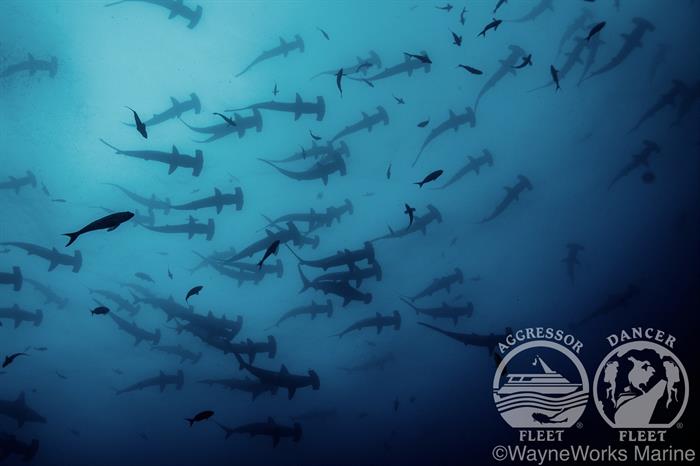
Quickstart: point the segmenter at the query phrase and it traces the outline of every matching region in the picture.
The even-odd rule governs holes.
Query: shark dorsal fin
[[[288,43],[280,36],[279,38],[280,46],[284,46]]]
[[[298,92],[297,94],[296,92],[295,97],[295,103],[297,103],[298,104],[303,102],[301,97]]]
[[[191,225],[196,223],[196,219],[192,216],[190,214],[188,221],[189,224]]]
[[[215,188],[215,196],[221,196],[221,191],[217,188]]]
[[[272,417],[268,417],[267,419],[267,423],[270,424],[275,424],[275,422],[273,418]]]
[[[378,312],[376,312],[376,318],[381,318],[381,314]]]
[[[285,365],[283,363],[280,370],[281,375],[282,374],[289,374],[289,372]]]
[[[449,118],[452,119],[456,117],[455,113],[450,109],[449,112]]]
[[[179,155],[179,152],[176,146],[174,144],[172,147],[172,154]]]
[[[179,105],[179,101],[173,97],[171,95],[170,99],[173,106],[177,106]]]
[[[23,390],[19,395],[16,400],[16,404],[17,403],[21,405],[27,404],[25,402],[25,393]]]
[[[32,54],[30,53],[28,53],[28,59],[31,63],[32,62],[35,60]]]

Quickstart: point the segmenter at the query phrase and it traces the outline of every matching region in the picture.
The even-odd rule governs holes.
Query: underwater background
[[[511,0],[494,11],[497,1],[442,2],[296,1],[241,2],[186,0],[187,9],[203,8],[195,24],[154,3],[126,2],[108,7],[97,1],[2,1],[0,7],[0,243],[24,242],[83,258],[78,273],[63,264],[49,271],[49,262],[13,244],[0,244],[0,274],[19,266],[25,281],[18,292],[0,278],[0,309],[43,310],[39,326],[0,315],[0,356],[26,352],[0,371],[0,400],[13,401],[21,394],[46,421],[22,425],[0,412],[0,431],[24,442],[39,439],[34,464],[106,465],[139,464],[489,464],[492,446],[516,436],[495,410],[491,389],[495,363],[488,349],[463,345],[416,323],[424,322],[449,331],[501,336],[507,328],[546,326],[568,329],[585,343],[581,356],[590,378],[608,349],[604,337],[632,325],[661,328],[677,337],[676,352],[692,382],[685,424],[697,419],[697,315],[700,285],[700,108],[699,1],[556,1],[534,18],[516,22],[544,2]],[[276,340],[276,355],[257,354],[254,366],[306,375],[311,368],[320,377],[320,389],[299,388],[290,401],[286,388],[256,396],[199,381],[251,377],[234,358],[179,327],[183,322],[140,300],[149,293],[194,309],[198,314],[244,320],[235,342]],[[284,273],[242,283],[218,272],[227,257],[278,230],[264,218],[346,205],[348,199],[353,211],[307,234],[305,222],[295,224],[310,244],[280,246],[266,264],[282,262]],[[152,226],[215,221],[214,236],[158,233],[135,218],[111,232],[91,232],[66,249],[64,236],[113,211],[150,212],[108,182],[176,206],[240,187],[243,208],[153,211]],[[303,289],[297,258],[314,259],[364,247],[371,240],[382,277],[363,280],[358,290],[373,295],[369,304]],[[258,159],[278,160],[327,142],[342,129],[376,113],[381,105],[388,119],[344,137],[346,174],[332,173],[327,180],[294,180]],[[229,124],[218,115],[252,117],[252,109],[225,112],[260,102],[295,102],[297,92],[306,103],[324,97],[325,115],[259,110],[263,124],[211,141],[189,128]],[[451,116],[473,109],[480,91],[510,55],[514,44],[532,56],[532,65],[510,70],[480,98],[472,122],[440,134],[416,157],[430,132]],[[473,314],[456,322],[419,315],[402,300],[458,268],[464,280],[412,304],[420,307],[473,306]],[[119,329],[110,315],[91,315],[97,299],[123,318],[149,331],[161,330],[159,345],[179,345],[203,356],[195,363],[155,350]],[[223,429],[269,419],[288,427],[299,421],[304,433],[299,442],[235,434],[226,440]],[[120,149],[204,154],[200,173],[118,154],[99,139]],[[578,442],[607,443],[615,438],[589,401],[580,429],[567,434]],[[149,127],[146,140],[133,127],[132,107],[144,121],[194,94],[202,106]],[[634,27],[638,17],[654,25],[624,61],[608,72],[587,77],[615,57]],[[400,328],[367,329],[333,337],[356,321],[396,310],[402,315]],[[405,204],[416,208],[416,222],[434,205],[442,219],[403,237],[373,240],[408,226]],[[114,392],[146,378],[184,371],[184,387],[152,387],[119,395]],[[332,300],[333,315],[301,316],[274,325],[288,309]],[[531,183],[503,213],[482,224],[521,176]],[[294,41],[299,34],[305,46],[261,62],[237,77],[260,53]],[[645,146],[651,140],[661,149],[611,186],[611,181]],[[439,190],[454,174],[488,149],[494,161]],[[384,69],[430,56],[430,67],[373,80]],[[602,20],[606,24],[562,77],[568,54]],[[110,290],[140,307],[134,316],[90,290]],[[635,290],[628,302],[600,316],[594,311],[633,285]],[[323,166],[323,159],[303,159],[277,166],[296,172]],[[569,243],[582,244],[572,281],[564,261]],[[632,130],[642,115],[673,88],[673,101]],[[48,286],[67,304],[51,303],[27,278]],[[6,71],[30,58],[47,62],[45,69]],[[213,419],[190,426],[184,420],[203,410],[214,410]],[[445,174],[420,188],[414,184],[438,169]],[[361,370],[362,363],[389,356],[387,365]],[[584,70],[594,41],[602,40],[590,70]],[[565,40],[561,37],[585,10],[591,12]],[[674,444],[689,446],[687,429],[674,433]],[[560,91],[550,85],[550,64],[559,70]],[[504,23],[477,38],[494,16]],[[211,264],[192,270],[213,252],[222,252]],[[373,50],[382,62],[360,68]],[[198,284],[204,288],[185,303],[186,292]],[[245,261],[256,265],[266,245]],[[344,66],[341,96],[335,73]],[[325,272],[301,267],[306,278]],[[12,454],[5,463],[20,463],[23,456]],[[462,37],[462,46],[454,45],[452,32]],[[28,184],[16,188],[16,180],[26,176]],[[456,67],[465,64],[483,74]]]

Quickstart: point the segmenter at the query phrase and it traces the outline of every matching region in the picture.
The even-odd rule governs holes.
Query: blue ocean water
[[[0,372],[0,401],[16,400],[20,394],[47,422],[22,425],[0,412],[0,431],[27,443],[39,439],[35,464],[460,464],[490,461],[490,445],[513,435],[496,411],[490,390],[495,364],[487,349],[463,345],[420,325],[422,321],[449,331],[487,335],[538,324],[571,329],[587,344],[582,360],[591,373],[606,351],[604,336],[626,326],[639,325],[662,327],[678,337],[677,355],[685,362],[691,379],[697,374],[692,344],[698,303],[699,123],[698,1],[557,1],[530,20],[527,15],[545,1],[510,1],[493,13],[496,0],[457,3],[448,11],[443,2],[239,2],[186,0],[184,15],[201,5],[201,18],[172,17],[164,6],[135,1],[109,6],[97,1],[5,1],[0,4],[0,243],[24,242],[83,258],[79,272],[56,266],[16,245],[0,245],[0,274],[19,267],[25,280],[18,292],[0,280],[0,309],[43,310],[41,325],[0,317],[0,357],[26,351]],[[205,315],[244,320],[233,342],[276,340],[276,355],[257,354],[254,366],[320,376],[320,389],[299,388],[291,401],[285,388],[258,396],[197,382],[207,379],[254,378],[234,358],[179,327],[187,322],[141,301],[134,317],[91,290],[109,290],[134,303],[147,294],[124,285],[130,282]],[[208,265],[191,272],[205,256],[224,251],[212,264],[231,268],[223,259],[261,239],[264,247],[243,260],[255,266],[271,243],[265,235],[279,230],[263,218],[345,205],[348,199],[353,211],[307,234],[305,222],[296,222],[302,245],[282,245],[266,264],[283,263],[283,274],[241,284]],[[155,232],[135,218],[111,232],[90,232],[67,248],[65,235],[113,211],[149,212],[109,183],[177,205],[241,188],[243,208],[154,211],[154,226],[215,222],[213,238]],[[362,248],[370,240],[383,276],[364,280],[358,289],[373,296],[369,304],[303,289],[296,256],[307,261]],[[332,143],[346,143],[345,173],[332,173],[327,180],[294,180],[258,159],[276,160],[326,145],[342,129],[378,112],[380,105],[388,118]],[[119,330],[111,316],[92,315],[96,298],[117,315],[149,331],[161,330],[160,345],[180,345],[203,356],[195,365],[163,353]],[[417,313],[402,300],[458,268],[464,281],[414,302],[418,307],[473,306],[472,317],[435,320]],[[120,149],[204,154],[201,174],[193,177],[193,170],[117,154],[100,139]],[[222,428],[269,421],[290,427],[298,421],[304,432],[299,442],[235,434],[226,440]],[[261,108],[259,130],[240,120],[256,115],[252,109],[225,112],[265,101],[295,102],[297,93],[304,102],[324,101],[324,115],[288,113]],[[143,120],[189,100],[194,92],[200,105],[162,123],[147,126],[147,140],[133,128],[132,107]],[[396,310],[402,315],[400,328],[367,329],[333,337],[356,321]],[[114,392],[146,378],[184,371],[183,389],[153,387],[119,395]],[[404,237],[374,240],[388,233],[406,233],[405,203],[415,208],[416,222],[433,206],[442,219]],[[651,22],[638,45],[611,71],[587,77],[616,57],[640,21]],[[290,308],[332,300],[333,315],[301,316],[273,325]],[[451,117],[475,111],[471,121],[437,135],[412,165],[428,135]],[[637,290],[626,305],[585,320],[612,295],[623,294],[631,283]],[[277,166],[294,172],[327,167],[332,158],[303,157]],[[500,215],[482,224],[518,181],[521,174],[531,183]],[[494,159],[444,189],[438,189],[486,149]],[[292,44],[298,34],[304,47],[258,63],[237,77],[261,52]],[[611,186],[611,182],[648,144],[651,140],[660,149]],[[600,21],[607,22],[567,70],[567,56]],[[572,282],[564,261],[569,243],[582,244]],[[232,133],[210,142],[193,128],[219,125]],[[44,284],[69,302],[61,309],[26,279]],[[671,91],[670,103],[631,131],[643,113]],[[507,61],[516,45],[533,63],[516,70]],[[344,370],[389,355],[394,356],[384,369]],[[379,80],[377,74],[405,62],[418,69]],[[214,417],[190,427],[183,419],[213,409]],[[481,90],[502,66],[504,76],[475,103]],[[584,10],[591,12],[560,46],[563,36]],[[601,421],[590,404],[582,421],[593,426]],[[445,173],[421,188],[414,184],[438,169]],[[588,428],[578,435],[598,441],[607,433]],[[478,34],[494,17],[504,22],[479,38]],[[591,69],[584,71],[592,46],[601,41]],[[560,91],[548,86],[552,79],[550,65],[559,73]],[[185,302],[186,291],[199,284],[205,288]],[[301,266],[306,278],[324,271]],[[234,118],[234,131],[215,111]],[[335,79],[342,66],[342,96]],[[374,51],[382,64],[366,62]],[[11,454],[6,463],[20,462],[22,456]],[[456,67],[465,63],[483,74]],[[29,184],[15,189],[25,175]]]

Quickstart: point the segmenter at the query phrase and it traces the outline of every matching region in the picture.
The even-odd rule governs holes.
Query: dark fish
[[[273,90],[273,96],[277,96],[279,93],[277,83],[275,83]]]
[[[220,113],[215,112],[213,114],[221,117],[228,125],[233,126],[237,126],[235,122],[231,117],[227,117],[227,116]]]
[[[416,210],[416,208],[412,207],[407,204],[405,204],[405,208],[404,213],[406,213],[409,217],[409,227],[413,224],[414,218],[414,213]]]
[[[418,185],[422,188],[423,185],[429,182],[431,182],[437,179],[443,174],[443,170],[436,170],[427,175],[422,181],[413,183]]]
[[[56,375],[61,379],[66,380],[67,378],[66,376],[57,371],[55,371]]]
[[[133,112],[133,114],[137,131],[141,134],[143,138],[148,138],[146,127],[145,125],[141,120],[139,116],[136,111],[131,108],[127,106],[126,108],[127,108]]]
[[[452,35],[453,39],[453,44],[459,47],[462,45],[462,36],[458,35],[455,33],[451,31],[450,31]]]
[[[5,357],[4,361],[2,365],[2,369],[8,366],[13,363],[16,358],[20,356],[28,356],[28,354],[24,353],[15,353]]]
[[[426,127],[429,123],[430,119],[426,119],[428,120],[421,121],[421,122],[416,125],[421,128],[422,128]]]
[[[59,198],[52,199],[52,202],[59,203],[64,203],[68,202],[64,199],[60,198]]]
[[[68,244],[67,242],[66,247],[70,245],[77,240],[79,236],[86,233],[103,229],[110,231],[114,230],[123,223],[134,217],[134,213],[130,212],[117,212],[119,213],[114,213],[101,218],[89,224],[78,231],[64,234],[70,238]]]
[[[109,313],[110,309],[104,306],[99,306],[92,310],[91,311],[91,315],[105,315]]]
[[[188,300],[191,296],[195,295],[199,295],[199,293],[203,288],[203,286],[195,286],[188,291],[186,295],[186,302],[188,302]]]
[[[317,141],[323,138],[320,138],[322,137],[316,135],[310,130],[309,129],[309,133],[313,140]],[[302,148],[302,153],[306,152],[305,151],[303,147]],[[302,157],[305,158],[305,157],[306,156]]]
[[[317,30],[320,31],[326,40],[330,40],[330,38],[326,31],[318,27],[317,26]]]
[[[265,261],[270,255],[275,254],[275,256],[278,252],[278,249],[280,244],[280,240],[275,240],[267,249],[263,257],[258,263],[258,269],[261,269]]]
[[[167,274],[168,272],[168,276],[171,280],[173,279],[173,275],[168,267]]]
[[[466,7],[463,7],[462,11],[460,13],[460,21],[461,25],[465,25],[465,15],[467,12]]]
[[[214,411],[209,410],[205,410],[196,414],[193,418],[186,418],[185,420],[190,423],[189,424],[191,428],[195,422],[200,422],[206,420],[210,418],[214,415]]]
[[[134,276],[144,281],[152,283],[156,283],[155,282],[150,275],[147,274],[142,272],[138,272],[134,274]]]
[[[396,100],[397,104],[405,104],[405,102],[403,98],[400,98],[392,95],[392,97]]]
[[[494,18],[493,18],[491,22],[487,24],[477,36],[477,37],[481,36],[486,37],[486,32],[491,29],[495,30],[496,31],[498,27],[502,22],[502,20],[498,20]]]
[[[556,86],[555,91],[559,91],[560,89],[559,76],[559,71],[552,65],[550,65],[550,73],[552,77],[552,79]]]
[[[342,87],[342,78],[344,74],[343,73],[343,68],[340,68],[336,74],[336,84],[339,90],[341,96],[341,98],[343,94]]]
[[[521,64],[516,66],[512,66],[513,69],[521,69],[525,67],[526,66],[532,66],[532,54],[530,54],[522,58],[522,62]]]
[[[507,3],[507,0],[498,0],[496,5],[493,11],[494,15],[498,9],[504,4]]]
[[[441,7],[437,6],[436,5],[436,9],[445,10],[443,11],[450,12],[453,8],[453,6],[449,3],[445,4],[447,5]]]
[[[458,68],[462,68],[469,72],[470,73],[476,75],[482,75],[483,73],[482,71],[473,67],[467,65],[461,64],[460,65],[459,63]]]
[[[412,54],[405,52],[403,54],[411,58],[414,58],[420,61],[425,64],[432,64],[432,62],[426,52],[422,55],[416,54]]]
[[[642,176],[642,181],[647,184],[651,184],[655,181],[656,177],[653,172],[649,171],[646,171]]]
[[[387,169],[386,174],[386,178],[389,179],[391,178],[391,167],[392,167],[391,163],[390,163]]]
[[[592,29],[590,30],[586,39],[588,41],[605,27],[606,23],[605,21],[599,23],[592,27]]]

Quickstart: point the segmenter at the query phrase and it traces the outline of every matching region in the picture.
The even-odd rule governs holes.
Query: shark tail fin
[[[301,268],[301,265],[298,265],[298,267],[299,273],[303,283],[302,290],[301,288],[300,293],[306,290],[310,287],[310,282],[306,276],[304,274]]]

